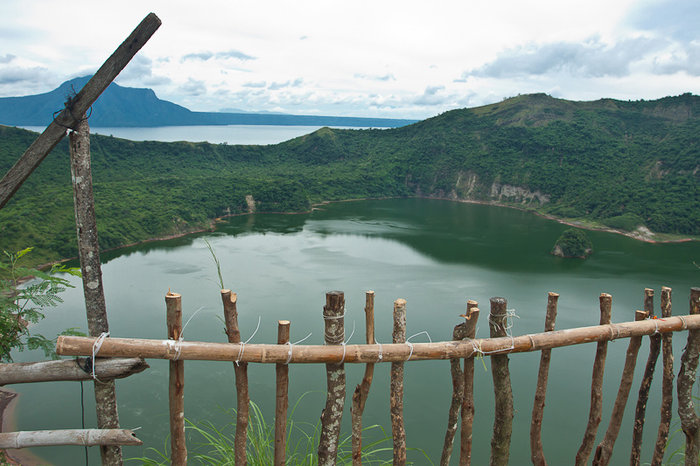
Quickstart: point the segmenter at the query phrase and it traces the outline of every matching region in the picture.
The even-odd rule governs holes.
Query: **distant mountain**
[[[90,118],[90,124],[95,127],[142,127],[204,125],[281,125],[371,127],[398,127],[413,123],[417,120],[326,116],[296,115],[268,113],[248,113],[194,112],[182,106],[158,98],[152,89],[123,87],[112,83],[94,104]],[[49,124],[54,113],[63,109],[67,97],[76,93],[83,87],[91,76],[85,76],[65,82],[55,89],[47,93],[27,96],[0,98],[0,124],[19,126],[44,126]]]

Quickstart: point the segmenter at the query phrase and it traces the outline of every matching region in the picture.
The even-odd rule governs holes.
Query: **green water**
[[[185,340],[225,341],[216,269],[203,239],[209,240],[221,261],[225,286],[237,292],[242,336],[246,340],[261,322],[253,343],[274,343],[278,319],[291,320],[292,342],[313,333],[305,343],[321,344],[323,337],[322,307],[326,290],[343,290],[346,298],[346,336],[356,327],[351,343],[364,343],[364,291],[374,290],[378,342],[390,342],[392,302],[399,297],[407,300],[407,335],[426,331],[433,340],[448,340],[469,298],[477,300],[483,311],[477,337],[488,336],[485,314],[491,296],[504,296],[517,315],[512,329],[515,336],[542,330],[547,292],[560,292],[557,329],[598,324],[598,295],[605,291],[613,296],[613,321],[629,321],[641,306],[644,286],[656,289],[658,298],[662,284],[673,288],[674,314],[687,313],[689,287],[700,285],[700,272],[692,262],[700,262],[700,243],[648,244],[604,232],[588,232],[596,251],[587,261],[559,259],[548,253],[565,226],[513,209],[439,201],[410,199],[336,203],[305,215],[258,215],[237,217],[219,225],[215,232],[130,248],[103,256],[104,282],[112,337],[165,338],[165,293],[170,289],[183,295],[184,320],[194,316],[185,329]],[[572,464],[588,419],[590,380],[595,344],[554,350],[543,427],[544,451],[550,464]],[[425,361],[406,364],[405,419],[408,446],[422,449],[435,462],[439,462],[451,393],[448,361]],[[145,448],[125,448],[125,457],[142,456],[150,446],[163,450],[167,435],[167,362],[152,360],[149,371],[117,382],[120,418],[123,427],[136,428]],[[78,383],[55,383],[12,387],[20,391],[18,429],[80,428],[80,387]],[[224,412],[236,404],[231,363],[186,362],[186,416],[193,421],[208,419],[221,425],[232,420]],[[529,464],[529,425],[540,354],[517,354],[510,358],[516,411],[510,464]],[[323,366],[297,365],[290,367],[290,398],[294,401],[306,393],[295,414],[295,421],[315,423],[324,404],[325,375]],[[488,462],[493,418],[493,392],[488,361],[486,370],[477,362],[475,389],[476,412],[473,442],[473,465]],[[71,326],[85,326],[82,292],[78,287],[64,294],[65,302],[35,329],[46,334]],[[380,424],[390,431],[388,392],[389,364],[378,365],[364,416],[365,425]],[[627,340],[610,343],[604,387],[604,413],[598,440],[602,439],[617,389]],[[271,420],[274,404],[274,365],[250,365],[250,396]],[[648,347],[646,340],[642,347],[631,398],[613,458],[613,465],[628,461],[632,413]],[[658,401],[661,388],[658,371],[649,403],[643,461],[648,461],[658,425]],[[83,450],[77,446],[35,450],[56,464],[83,464]],[[363,366],[348,364],[348,399],[362,376]],[[90,385],[85,383],[87,424],[94,427],[94,403]],[[678,334],[673,344],[678,362],[686,335]],[[16,360],[42,359],[39,354],[23,353]],[[409,455],[418,465],[428,463],[416,452]],[[92,448],[90,463],[98,464],[99,452]],[[411,341],[428,341],[425,333]],[[348,433],[349,409],[344,417]]]

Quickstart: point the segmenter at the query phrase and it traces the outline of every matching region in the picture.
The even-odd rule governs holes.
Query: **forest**
[[[491,202],[527,209],[560,218],[589,221],[628,231],[644,226],[653,232],[700,237],[700,150],[698,146],[700,97],[688,94],[651,101],[622,101],[607,99],[590,102],[574,102],[537,94],[519,96],[483,107],[454,110],[401,128],[349,130],[326,128],[276,145],[252,146],[184,142],[136,142],[107,136],[91,135],[91,150],[96,207],[101,248],[110,249],[148,239],[174,235],[211,227],[214,218],[248,212],[247,195],[254,198],[256,212],[306,212],[316,203],[343,199],[416,196]],[[66,139],[59,144],[0,213],[0,250],[16,251],[32,245],[35,262],[47,262],[77,255],[68,149]],[[29,131],[0,125],[0,172],[5,173],[38,135]]]

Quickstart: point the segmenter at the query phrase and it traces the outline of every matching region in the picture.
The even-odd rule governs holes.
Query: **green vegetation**
[[[565,230],[556,242],[552,251],[552,254],[560,257],[575,258],[587,258],[593,251],[592,244],[585,232],[579,229],[572,228]]]
[[[23,351],[25,349],[41,349],[47,357],[55,357],[54,346],[56,340],[50,340],[42,335],[29,333],[28,327],[29,323],[35,323],[44,318],[43,309],[49,307],[55,306],[63,300],[58,295],[68,287],[73,287],[67,279],[55,275],[59,273],[69,273],[75,275],[80,275],[77,269],[56,265],[47,273],[35,269],[27,268],[19,264],[20,260],[31,251],[30,247],[14,253],[3,251],[4,255],[0,261],[0,362],[12,362],[11,350]],[[72,328],[64,333],[76,334]],[[31,279],[24,287],[22,283]]]
[[[209,228],[214,217],[248,212],[247,195],[253,196],[257,212],[307,212],[313,203],[354,198],[421,196],[496,202],[580,221],[592,221],[631,231],[642,225],[654,232],[700,236],[700,152],[698,146],[700,97],[688,94],[651,101],[626,102],[607,99],[593,102],[570,102],[540,94],[517,97],[484,107],[451,111],[409,126],[384,130],[343,130],[326,128],[281,144],[264,146],[239,146],[222,144],[139,142],[94,135],[91,140],[96,205],[101,247],[113,248],[147,239]],[[64,140],[0,212],[0,248],[14,251],[26,244],[36,244],[36,260],[49,261],[76,255],[68,150]],[[0,172],[6,172],[37,135],[20,129],[0,126]]]

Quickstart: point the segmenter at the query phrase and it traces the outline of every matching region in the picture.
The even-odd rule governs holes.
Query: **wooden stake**
[[[23,363],[14,363],[0,364],[0,386],[11,384],[56,381],[71,381],[92,380],[92,372],[88,367],[92,362],[92,358],[81,358],[83,359],[59,360]],[[95,374],[98,379],[103,381],[108,379],[123,378],[143,371],[150,366],[141,358],[114,358],[106,359],[100,358],[95,360]]]
[[[464,391],[461,412],[462,416],[461,423],[460,456],[459,466],[467,466],[471,464],[472,435],[475,407],[473,395],[474,383],[474,357],[464,358]],[[466,339],[473,340],[475,337],[477,324],[480,311],[479,312],[477,301],[469,300],[467,303],[467,310],[465,315],[466,323],[464,333]]]
[[[169,403],[171,454],[171,461],[173,465],[187,465],[187,454],[185,434],[184,401],[184,361],[177,359],[169,362]],[[180,354],[178,347],[182,331],[182,310],[181,295],[169,291],[165,297],[167,316],[167,335],[170,342],[174,342],[173,346],[176,357]]]
[[[492,355],[491,364],[495,398],[495,408],[493,434],[491,442],[491,452],[490,465],[508,465],[512,429],[512,423],[514,415],[513,406],[513,399],[508,362],[508,355]],[[495,297],[490,300],[491,306],[489,321],[490,336],[494,338],[507,336],[509,326],[507,308],[507,302],[505,298]]]
[[[440,463],[441,466],[445,466],[449,465],[453,447],[455,435],[458,424],[460,412],[464,396],[464,374],[461,368],[461,360],[453,357],[450,361],[450,371],[452,382],[452,396],[448,414],[447,426]],[[454,327],[451,340],[456,341],[464,339],[464,330],[467,323],[463,322]]]
[[[606,466],[610,462],[615,442],[618,436],[624,414],[624,411],[632,384],[636,362],[642,338],[640,336],[630,338],[620,384],[608,427],[602,441],[596,449],[593,462],[594,466]],[[645,311],[637,310],[635,314],[635,321],[645,320],[648,314]]]
[[[597,430],[601,420],[602,406],[602,387],[606,356],[607,352],[607,341],[598,341],[593,368],[591,391],[591,401],[588,422],[582,443],[577,453],[575,463],[578,466],[586,464],[593,448],[594,443]],[[599,298],[600,306],[600,324],[604,325],[609,323],[611,318],[611,308],[612,298],[610,294],[602,293]]]
[[[360,384],[356,388],[353,394],[352,401],[351,415],[352,419],[352,457],[353,465],[357,466],[361,465],[362,457],[362,416],[373,378],[374,367],[374,363],[368,363],[365,368],[364,376]],[[375,344],[374,325],[374,291],[367,291],[365,308],[366,340],[366,344]]]
[[[662,463],[668,439],[672,414],[674,372],[673,364],[672,333],[666,333],[662,335],[662,349],[663,353],[662,360],[663,364],[662,383],[662,395],[660,413],[660,420],[655,447],[651,463],[652,466],[660,466]],[[667,287],[662,287],[661,298],[662,319],[670,318],[672,314],[671,292],[671,288]]]
[[[325,407],[321,415],[321,431],[318,450],[319,466],[335,466],[339,444],[340,433],[346,390],[344,360],[337,363],[326,363],[327,398]],[[344,320],[345,308],[344,293],[340,291],[326,292],[326,304],[323,309],[325,332],[324,337],[326,345],[343,345],[345,336],[344,329]]]
[[[685,456],[685,465],[698,466],[700,445],[700,417],[696,414],[692,394],[692,389],[695,381],[700,351],[700,330],[689,330],[686,348],[681,358],[681,364],[677,382],[678,408],[678,413],[681,420],[681,427],[686,437]],[[691,288],[690,299],[690,315],[700,314],[700,288]]]
[[[402,466],[406,464],[406,437],[404,425],[403,411],[404,373],[404,361],[399,362],[392,362],[390,373],[390,409],[392,429],[393,447],[393,465],[400,465]],[[398,299],[394,302],[393,319],[393,326],[392,339],[394,344],[404,344],[406,341],[406,300],[402,299]]]
[[[66,107],[31,145],[0,181],[0,209],[4,206],[22,184],[66,134],[66,128],[76,128],[76,124],[102,93],[150,38],[161,25],[161,20],[153,13],[149,13],[127,38],[104,63],[83,88],[70,102]]]
[[[645,418],[646,408],[652,381],[661,346],[661,334],[654,334],[649,337],[650,342],[649,349],[649,354],[640,387],[635,412],[635,418],[633,426],[633,435],[630,460],[631,466],[639,466],[640,462],[640,454]],[[653,304],[654,290],[647,288],[644,291],[644,311],[648,313],[649,318],[654,318],[654,308]]]
[[[99,246],[92,183],[90,151],[90,130],[85,114],[81,113],[81,120],[76,123],[75,130],[70,135],[70,160],[73,190],[75,221],[89,334],[94,337],[109,332],[109,328],[103,289]],[[114,380],[102,382],[95,381],[94,386],[98,427],[102,429],[114,429],[119,427],[119,421]],[[101,446],[101,453],[103,464],[110,465],[119,465],[123,463],[121,448],[117,446]]]
[[[34,447],[71,445],[82,446],[115,446],[124,445],[135,446],[142,445],[142,441],[137,438],[133,431],[124,429],[68,429],[66,430],[24,431],[4,433],[0,433],[0,449],[17,449]]]
[[[285,457],[286,443],[286,432],[288,401],[288,386],[289,382],[288,373],[289,368],[287,364],[276,364],[276,394],[275,429],[274,460],[275,466],[284,466],[286,461]],[[278,331],[277,344],[287,344],[290,340],[290,322],[285,320],[280,320],[278,323]]]
[[[548,375],[551,357],[551,350],[542,350],[541,355],[535,397],[533,407],[530,434],[531,460],[535,466],[546,466],[546,460],[544,454],[541,436],[541,431],[548,379]],[[559,294],[549,291],[546,314],[544,329],[546,333],[554,330],[557,312],[557,307]]]
[[[247,462],[246,446],[247,440],[247,431],[249,415],[249,401],[247,367],[247,362],[240,361],[243,350],[243,345],[241,345],[234,361],[234,368],[237,399],[237,413],[235,438],[234,442],[235,460],[236,466],[245,466]],[[223,304],[226,332],[229,343],[236,343],[241,344],[240,329],[239,331],[237,308],[237,295],[226,289],[221,289],[221,296]]]

